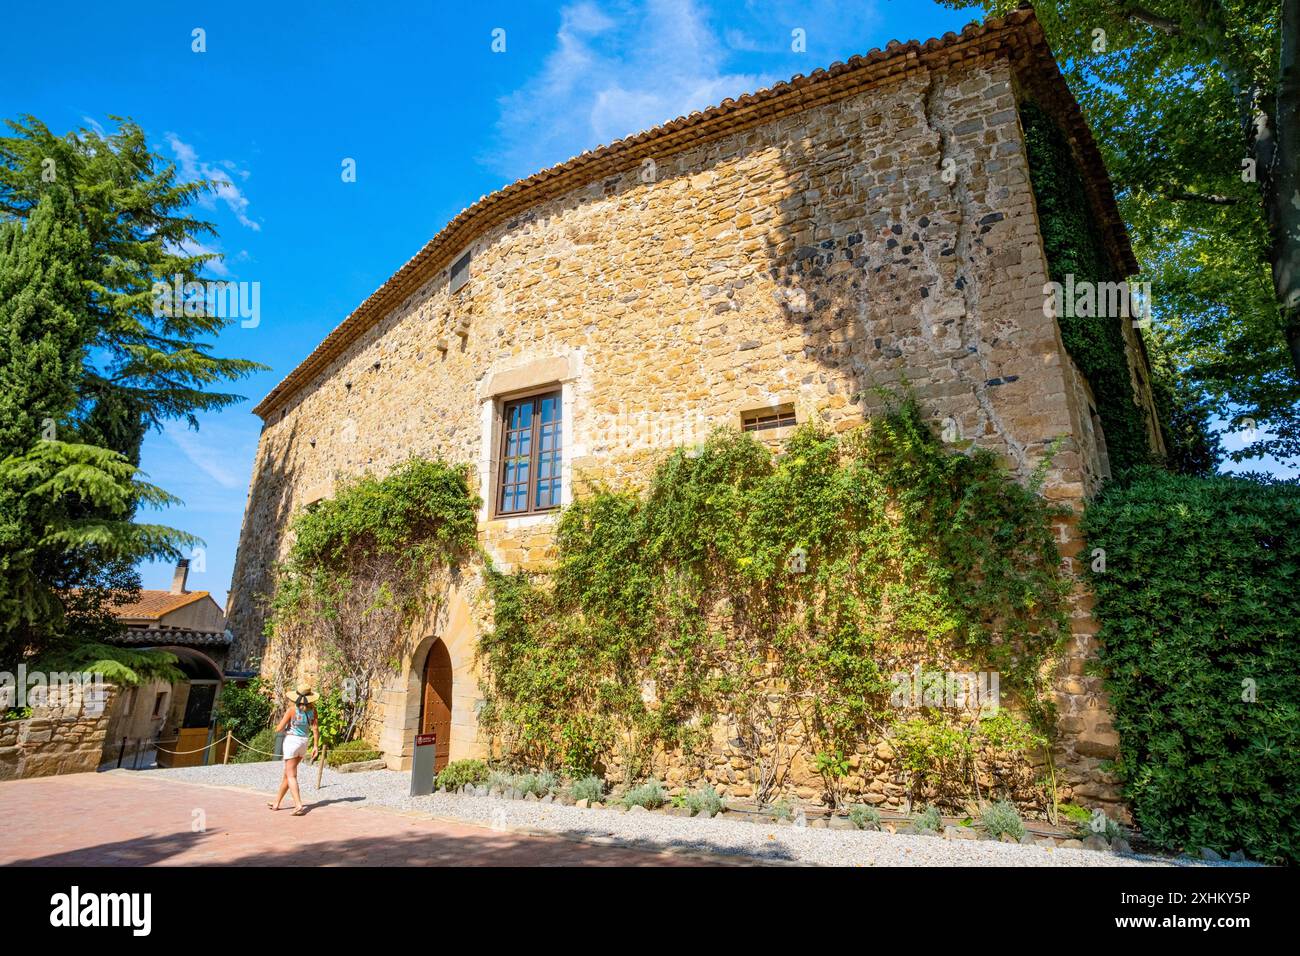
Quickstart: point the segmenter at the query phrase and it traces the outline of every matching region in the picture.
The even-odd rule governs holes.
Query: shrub
[[[1005,833],[1018,841],[1023,837],[1025,830],[1019,811],[1010,801],[1004,800],[984,806],[981,813],[981,821],[990,837],[1000,839]]]
[[[326,761],[329,766],[335,767],[351,763],[361,762],[379,759],[384,755],[376,747],[364,740],[355,740],[341,744],[334,748],[327,751]]]
[[[1119,772],[1143,835],[1162,848],[1194,852],[1208,846],[1223,854],[1242,848],[1252,858],[1273,863],[1300,860],[1300,763],[1295,756],[1300,740],[1300,645],[1300,485],[1222,476],[1199,478],[1144,471],[1126,486],[1111,486],[1088,507],[1084,520],[1105,682],[1120,742]]]
[[[451,762],[439,773],[436,779],[436,786],[451,791],[457,790],[468,784],[480,784],[488,778],[488,770],[486,764],[479,760],[461,760]]]
[[[268,685],[262,678],[256,677],[243,686],[232,683],[223,686],[215,709],[216,722],[230,731],[239,740],[251,742],[252,738],[269,726],[272,713],[272,702]]]
[[[849,808],[849,818],[856,828],[862,830],[881,830],[881,815],[875,808],[859,804]]]
[[[543,771],[536,773],[528,773],[519,775],[513,779],[514,789],[525,795],[532,794],[541,797],[554,790],[559,785],[555,774],[549,771]]]
[[[936,807],[927,804],[911,821],[913,827],[919,832],[941,832],[943,825],[941,815]]]
[[[781,797],[768,808],[778,820],[785,821],[790,821],[793,817],[793,807],[787,798]]]
[[[1072,804],[1060,804],[1058,808],[1061,815],[1071,822],[1081,826],[1086,826],[1091,819],[1092,813],[1087,808]]]
[[[270,728],[265,728],[254,735],[251,740],[247,740],[248,747],[242,747],[233,759],[233,763],[252,763],[272,760],[275,744],[275,732]]]
[[[346,742],[347,722],[342,692],[336,688],[321,695],[315,704],[319,732],[322,745],[334,748]]]
[[[1121,836],[1123,832],[1118,822],[1110,817],[1100,809],[1094,809],[1083,829],[1086,835],[1100,835],[1109,841]]]
[[[698,815],[702,813],[710,817],[722,811],[724,807],[723,801],[712,785],[707,785],[685,796],[684,806],[690,810],[692,815]]]
[[[592,803],[603,801],[605,793],[605,788],[603,780],[599,776],[591,775],[572,781],[568,788],[568,795],[576,801],[584,799]]]
[[[624,796],[621,801],[626,807],[641,806],[647,809],[655,809],[662,806],[668,802],[669,797],[659,780],[651,780],[629,790]]]

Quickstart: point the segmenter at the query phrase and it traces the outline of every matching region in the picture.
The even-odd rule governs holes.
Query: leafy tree
[[[177,665],[177,656],[162,650],[122,647],[91,642],[82,642],[42,655],[37,662],[40,669],[48,673],[88,673],[102,676],[106,682],[122,686],[132,686],[155,681],[170,683],[186,680],[186,676]]]
[[[216,708],[215,721],[230,730],[238,740],[249,742],[260,732],[268,727],[273,713],[272,690],[269,684],[260,677],[254,677],[245,687],[232,683],[223,686]]]
[[[1253,424],[1276,433],[1276,439],[1257,442],[1232,457],[1300,456],[1300,205],[1290,200],[1300,192],[1300,0],[1067,0],[1035,9],[1071,89],[1096,132],[1144,273],[1138,279],[1152,281],[1154,314],[1171,361],[1167,370],[1212,401],[1215,412],[1243,429]],[[1017,6],[1017,0],[942,0],[953,8],[979,7],[999,15]]]
[[[67,611],[84,624],[86,635],[103,631],[93,597],[131,589],[130,566],[143,557],[173,554],[194,539],[159,526],[134,524],[130,519],[138,501],[166,504],[166,494],[138,480],[136,467],[121,453],[81,441],[75,417],[82,360],[95,335],[89,285],[82,276],[89,270],[90,248],[66,189],[55,187],[42,198],[26,225],[18,221],[0,222],[0,570],[0,631],[0,651],[7,659],[49,643],[55,627],[68,623]]]
[[[135,460],[145,427],[160,427],[167,419],[182,418],[197,428],[196,412],[221,409],[242,400],[242,396],[208,390],[220,382],[237,379],[263,367],[253,361],[215,357],[202,338],[219,334],[232,321],[203,309],[185,309],[183,314],[154,315],[154,283],[201,281],[204,266],[215,254],[194,252],[215,227],[188,214],[187,207],[215,184],[205,181],[178,183],[175,167],[150,151],[142,128],[124,119],[110,136],[86,128],[58,137],[35,117],[27,116],[5,122],[14,135],[0,138],[0,215],[24,219],[36,208],[42,195],[55,184],[69,192],[89,241],[91,255],[84,278],[92,285],[95,325],[94,348],[83,355],[83,379],[78,388],[82,417],[96,428],[99,437],[118,439],[112,447]]]
[[[1175,359],[1161,343],[1158,335],[1148,339],[1148,352],[1152,367],[1152,387],[1160,426],[1167,454],[1164,464],[1169,470],[1179,474],[1208,476],[1215,473],[1224,456],[1220,436],[1212,427],[1213,406],[1208,397],[1174,366]]]
[[[175,169],[150,152],[140,127],[126,121],[110,136],[85,129],[57,137],[35,117],[6,123],[14,135],[0,137],[0,567],[0,660],[45,651],[71,652],[78,641],[99,641],[115,629],[110,607],[140,586],[134,567],[143,558],[177,558],[198,539],[162,526],[133,522],[138,506],[175,503],[169,494],[139,479],[140,445],[148,428],[178,417],[197,427],[196,412],[228,406],[240,397],[210,390],[218,382],[241,377],[260,367],[250,361],[213,357],[204,338],[218,333],[230,321],[194,308],[181,315],[154,314],[155,281],[195,281],[211,255],[186,252],[213,229],[184,210],[210,183],[177,183]]]

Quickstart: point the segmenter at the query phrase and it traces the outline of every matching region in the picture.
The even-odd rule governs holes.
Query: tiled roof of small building
[[[1057,116],[1079,152],[1085,183],[1098,210],[1100,229],[1118,266],[1126,276],[1139,270],[1100,154],[1080,110],[1063,79],[1032,8],[1026,5],[1005,15],[924,41],[890,41],[885,47],[742,96],[583,153],[484,196],[453,218],[445,227],[349,315],[253,409],[266,420],[270,411],[306,384],[370,327],[451,262],[472,240],[495,225],[540,202],[606,176],[636,168],[645,158],[669,156],[711,140],[851,95],[910,72],[994,54],[1009,57],[1021,77],[1033,76],[1045,106]]]
[[[156,627],[158,628],[128,628],[123,632],[108,639],[109,643],[121,646],[150,647],[168,645],[175,645],[191,647],[228,647],[234,639],[230,630],[216,631],[181,628]]]
[[[117,619],[158,619],[165,615],[210,595],[209,591],[199,591],[176,593],[164,590],[141,590],[137,599],[130,603],[112,606],[112,612]]]

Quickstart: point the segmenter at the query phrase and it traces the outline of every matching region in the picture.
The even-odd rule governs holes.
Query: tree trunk
[[[1275,291],[1284,333],[1296,373],[1300,377],[1300,60],[1297,55],[1300,44],[1300,0],[1282,0],[1280,66],[1275,109],[1275,150],[1272,160],[1269,192],[1265,197],[1272,242],[1271,263]]]

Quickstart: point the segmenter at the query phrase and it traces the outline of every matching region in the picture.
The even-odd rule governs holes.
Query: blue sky
[[[231,327],[217,344],[217,353],[255,359],[272,368],[233,388],[250,400],[202,420],[198,432],[177,423],[147,438],[142,463],[151,480],[185,500],[161,519],[206,539],[204,559],[191,575],[191,588],[210,590],[224,606],[260,424],[250,409],[344,317],[466,205],[514,180],[597,145],[896,39],[923,39],[958,29],[972,17],[919,0],[587,0],[571,3],[311,3],[67,3],[9,4],[0,38],[0,118],[33,113],[58,133],[128,115],[187,178],[222,176],[229,183],[198,212],[219,227],[210,249],[225,255],[212,277],[261,283],[261,322],[256,328]],[[145,587],[167,587],[170,567],[144,566]],[[343,182],[343,160],[356,160],[356,182]],[[205,30],[206,53],[192,51],[194,29]],[[492,52],[493,30],[504,30],[505,53]],[[806,51],[792,50],[795,29],[804,31]],[[53,48],[62,66],[48,69]]]

